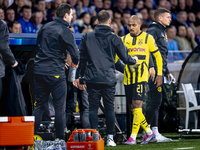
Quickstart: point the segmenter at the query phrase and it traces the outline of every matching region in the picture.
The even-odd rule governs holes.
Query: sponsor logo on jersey
[[[145,49],[141,48],[131,48],[133,49],[128,49],[128,52],[139,52],[137,51],[141,52],[145,52]]]

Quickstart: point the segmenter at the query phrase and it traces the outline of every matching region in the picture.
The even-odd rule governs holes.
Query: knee
[[[132,103],[130,107],[131,110],[135,108],[142,108],[142,105],[143,101],[139,100],[132,100]]]

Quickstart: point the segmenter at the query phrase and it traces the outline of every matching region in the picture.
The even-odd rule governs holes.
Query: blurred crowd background
[[[170,26],[166,28],[167,35],[168,39],[168,45],[169,51],[173,51],[188,50],[192,51],[200,42],[200,0],[0,0],[0,19],[4,20],[7,24],[10,33],[37,33],[40,28],[48,22],[52,21],[56,16],[56,8],[62,3],[68,3],[73,6],[73,17],[70,29],[75,33],[82,33],[82,34],[93,31],[97,22],[97,18],[96,16],[100,10],[104,9],[108,11],[112,17],[112,22],[111,27],[116,35],[122,36],[129,33],[128,28],[128,20],[131,15],[138,15],[142,22],[141,30],[145,32],[148,27],[154,20],[154,13],[156,8],[162,7],[167,9],[171,11],[172,17],[172,21]],[[182,56],[178,53],[173,56],[180,60]]]

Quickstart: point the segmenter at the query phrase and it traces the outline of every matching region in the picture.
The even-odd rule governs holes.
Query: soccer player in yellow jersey
[[[156,46],[154,38],[151,35],[144,32],[140,31],[141,23],[140,19],[135,15],[132,15],[128,22],[128,28],[130,33],[121,38],[123,42],[124,42],[127,47],[129,55],[138,57],[138,61],[137,64],[133,65],[125,65],[124,74],[124,81],[126,97],[127,97],[130,108],[132,110],[133,116],[132,130],[131,135],[125,144],[128,145],[132,145],[136,144],[136,137],[138,133],[140,126],[143,128],[146,133],[146,136],[144,140],[141,144],[146,144],[151,140],[155,139],[155,135],[150,128],[142,112],[142,105],[145,93],[146,88],[145,88],[148,81],[149,75],[149,61],[150,53],[151,53],[155,56],[157,67],[157,76],[155,80],[155,85],[156,83],[158,88],[162,83],[162,58],[157,46]]]

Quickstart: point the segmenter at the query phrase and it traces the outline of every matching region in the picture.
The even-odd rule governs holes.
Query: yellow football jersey
[[[149,63],[150,51],[155,57],[158,70],[157,75],[162,75],[162,67],[163,67],[161,54],[160,53],[153,37],[153,36],[150,35],[144,32],[142,32],[137,36],[131,36],[130,33],[126,35],[121,38],[124,43],[127,47],[128,51],[128,54],[132,56],[136,56],[138,57],[138,61],[137,64],[133,65],[125,65],[124,76],[124,84],[127,85],[143,82],[148,82],[149,74]],[[116,56],[116,61],[118,61],[118,56]]]

